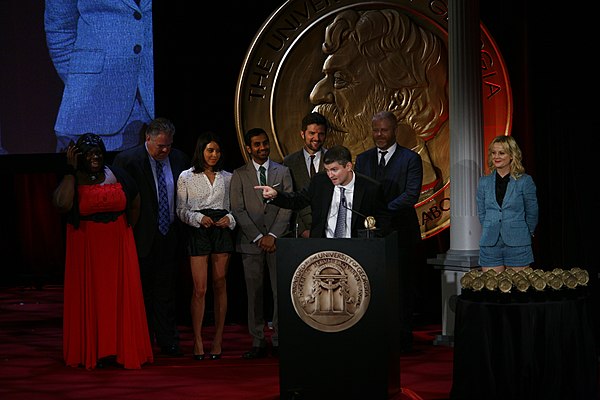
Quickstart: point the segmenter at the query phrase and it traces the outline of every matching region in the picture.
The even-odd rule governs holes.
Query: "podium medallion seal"
[[[314,254],[305,259],[297,268],[292,278],[291,285],[291,296],[294,309],[300,318],[307,324],[315,329],[325,332],[337,332],[345,330],[357,323],[365,313],[368,307],[371,294],[370,284],[366,272],[356,260],[344,253],[335,251],[322,251]]]

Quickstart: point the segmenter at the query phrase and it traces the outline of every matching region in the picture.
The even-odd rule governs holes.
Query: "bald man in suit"
[[[421,158],[418,153],[400,145],[396,140],[396,131],[398,126],[396,117],[392,112],[384,111],[374,115],[372,119],[372,136],[376,146],[356,156],[356,170],[381,182],[383,187],[386,204],[391,217],[391,228],[397,232],[398,246],[405,251],[399,253],[403,256],[399,261],[400,313],[401,339],[401,351],[406,352],[412,351],[412,317],[414,306],[414,299],[416,295],[415,284],[416,265],[419,260],[419,249],[422,245],[419,221],[415,206],[419,199],[423,178],[423,167]]]

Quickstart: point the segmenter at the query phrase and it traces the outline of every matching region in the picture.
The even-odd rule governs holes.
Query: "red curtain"
[[[8,200],[13,202],[5,208],[6,212],[14,214],[9,218],[14,224],[8,226],[4,233],[12,236],[4,245],[11,244],[9,251],[14,254],[14,264],[10,267],[17,269],[14,275],[30,276],[34,279],[54,277],[62,277],[64,262],[64,225],[62,215],[52,206],[52,194],[57,185],[57,177],[55,173],[18,173],[12,175],[14,191],[14,196]]]

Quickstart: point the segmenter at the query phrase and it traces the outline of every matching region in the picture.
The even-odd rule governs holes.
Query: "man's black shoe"
[[[165,346],[161,347],[161,351],[160,354],[161,356],[172,357],[181,357],[184,355],[181,351],[178,345],[174,344],[175,345]]]
[[[267,348],[265,347],[252,347],[252,349],[251,350],[244,353],[243,352],[242,358],[247,359],[252,359],[263,358],[267,356]]]

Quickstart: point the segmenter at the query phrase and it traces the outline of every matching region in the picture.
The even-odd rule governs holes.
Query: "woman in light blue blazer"
[[[512,136],[497,136],[491,143],[488,149],[488,166],[491,173],[480,178],[477,191],[477,205],[478,215],[482,228],[479,263],[483,271],[490,269],[500,272],[508,268],[520,269],[529,266],[534,260],[531,243],[538,220],[538,207],[535,184],[531,176],[526,174],[522,162],[522,152]]]

